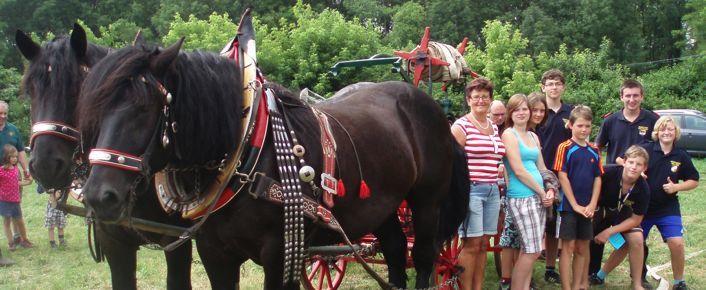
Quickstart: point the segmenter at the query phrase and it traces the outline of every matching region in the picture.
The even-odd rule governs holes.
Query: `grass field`
[[[17,261],[15,266],[0,268],[0,289],[110,289],[110,276],[107,263],[98,264],[93,261],[87,248],[86,229],[82,218],[70,216],[66,233],[68,247],[54,251],[48,245],[47,230],[43,227],[44,213],[47,195],[37,195],[33,185],[25,189],[24,198],[22,205],[30,239],[36,246],[31,249],[20,249],[9,253],[4,235],[0,235],[0,245],[3,255]],[[681,194],[682,211],[686,228],[686,251],[687,255],[706,249],[706,186],[703,182],[696,190]],[[137,276],[139,289],[165,289],[166,269],[162,252],[142,248],[138,254]],[[706,289],[706,252],[687,260],[686,279],[693,289]],[[350,265],[341,289],[377,289],[376,284],[356,265]],[[669,263],[669,253],[666,245],[662,243],[657,232],[653,230],[648,242],[651,250],[648,265],[653,266]],[[261,289],[263,275],[260,267],[249,262],[241,268],[241,289]],[[608,277],[605,289],[629,289],[629,276],[626,262]],[[209,285],[206,275],[198,257],[196,255],[192,267],[192,284],[194,289],[208,289]],[[496,289],[498,279],[493,266],[492,255],[489,255],[486,277],[485,289]],[[543,278],[543,263],[537,263],[534,276],[540,289],[558,289],[559,287],[544,284]],[[694,160],[697,168],[702,175],[706,172],[706,159]],[[668,267],[657,274],[671,281],[671,268]],[[379,273],[385,273],[385,266],[375,266]],[[414,277],[413,270],[409,270],[410,277]]]

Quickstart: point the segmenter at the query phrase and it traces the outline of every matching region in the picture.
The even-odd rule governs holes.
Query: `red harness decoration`
[[[338,180],[334,177],[336,166],[336,144],[333,136],[328,118],[325,113],[312,107],[312,110],[318,122],[321,134],[321,142],[324,160],[323,171],[321,175],[321,186],[323,190],[323,202],[330,208],[334,207],[333,195],[337,195],[341,197],[345,196],[345,188],[342,179]]]

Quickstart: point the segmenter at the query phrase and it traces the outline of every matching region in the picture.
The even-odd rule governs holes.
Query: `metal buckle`
[[[336,190],[337,186],[337,181],[334,177],[327,173],[322,173],[321,176],[321,188],[330,193],[338,195],[337,194]],[[333,186],[329,187],[327,184],[327,182],[331,184]]]

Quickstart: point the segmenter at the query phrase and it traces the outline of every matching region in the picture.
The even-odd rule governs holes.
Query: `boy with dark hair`
[[[641,105],[644,98],[642,85],[637,81],[629,79],[624,81],[620,89],[620,98],[624,105],[622,109],[615,112],[604,115],[605,119],[596,138],[596,144],[599,148],[607,150],[607,155],[606,164],[612,164],[616,163],[616,158],[621,157],[627,148],[632,145],[641,144],[650,140],[653,128],[658,117],[654,112],[642,108]]]
[[[640,225],[648,209],[650,198],[650,190],[646,180],[642,176],[648,166],[649,156],[645,149],[637,145],[633,145],[625,151],[625,160],[622,166],[616,165],[607,165],[602,178],[601,195],[598,203],[599,209],[594,217],[594,231],[599,233],[594,238],[596,244],[603,246],[609,239],[613,240],[613,246],[618,248],[610,256],[603,267],[597,273],[592,273],[589,281],[593,285],[603,285],[607,275],[621,263],[625,256],[629,254],[629,260],[633,289],[644,289],[642,285],[642,277],[643,249],[644,239],[642,229]],[[624,241],[624,245],[619,245],[620,241]]]
[[[550,69],[543,74],[541,80],[541,90],[545,94],[547,106],[545,122],[536,130],[542,145],[542,154],[547,169],[553,170],[555,162],[556,151],[560,143],[564,142],[571,137],[571,131],[567,129],[567,125],[570,113],[574,105],[563,103],[562,98],[565,88],[565,79],[563,73],[557,69]],[[555,271],[556,260],[558,253],[558,249],[557,228],[556,223],[558,215],[554,207],[552,214],[548,216],[545,229],[545,241],[546,255],[545,260],[546,264],[545,281],[552,283],[560,283],[560,275]]]
[[[564,195],[560,208],[560,218],[559,235],[562,245],[562,253],[560,260],[561,283],[564,290],[579,289],[587,272],[586,268],[589,254],[589,241],[593,239],[592,219],[598,201],[601,185],[601,177],[603,170],[598,149],[587,141],[591,132],[592,113],[589,107],[583,106],[576,106],[571,112],[568,123],[572,133],[572,137],[559,145],[553,170],[557,171],[559,179]]]

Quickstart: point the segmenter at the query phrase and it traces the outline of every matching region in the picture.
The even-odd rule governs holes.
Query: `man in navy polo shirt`
[[[625,256],[629,254],[630,271],[633,282],[633,289],[642,289],[641,273],[644,254],[643,249],[644,240],[642,229],[640,225],[647,211],[650,198],[650,190],[647,182],[642,176],[648,165],[649,155],[645,149],[635,144],[626,150],[624,166],[614,165],[609,165],[604,168],[605,172],[602,177],[601,194],[598,204],[598,210],[593,219],[594,231],[595,235],[594,240],[599,247],[602,254],[603,246],[611,236],[618,235],[626,242],[611,254],[601,270],[600,266],[602,257],[591,254],[591,266],[597,265],[598,270],[592,274],[589,281],[591,285],[603,285],[607,275],[621,263]]]
[[[642,85],[638,82],[634,80],[625,80],[620,89],[620,98],[624,105],[624,108],[618,111],[604,115],[605,119],[596,138],[596,144],[602,149],[606,149],[607,153],[606,164],[614,164],[617,157],[621,157],[627,148],[632,145],[643,143],[651,139],[651,134],[658,116],[651,111],[641,108],[641,105],[644,99],[644,91]]]
[[[573,109],[573,105],[563,103],[561,99],[565,89],[565,79],[563,73],[557,69],[552,69],[547,71],[542,75],[541,84],[541,90],[545,94],[548,107],[546,111],[547,116],[543,126],[536,129],[542,146],[542,154],[547,168],[554,168],[556,152],[559,144],[571,138],[571,131],[567,126],[570,113]],[[558,244],[556,220],[557,214],[555,205],[551,218],[548,217],[545,229],[546,266],[545,277],[545,281],[553,283],[560,283],[560,276],[555,270],[558,251]]]
[[[649,154],[649,165],[646,173],[648,177],[647,181],[651,190],[651,195],[649,207],[642,225],[643,231],[646,239],[652,227],[656,225],[663,239],[669,247],[672,259],[671,261],[674,278],[673,289],[678,290],[688,289],[684,280],[685,255],[684,251],[683,228],[679,202],[677,193],[692,190],[698,186],[699,174],[692,162],[691,158],[686,151],[675,146],[676,142],[680,137],[681,131],[676,122],[670,116],[664,116],[657,119],[652,136],[655,143],[647,143],[643,145]],[[645,263],[648,255],[647,251],[645,255]],[[645,267],[642,272],[647,272]]]

